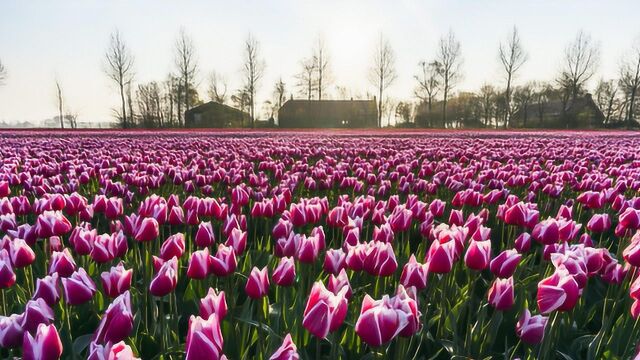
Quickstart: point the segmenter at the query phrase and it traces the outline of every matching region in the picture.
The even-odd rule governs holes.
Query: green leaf
[[[91,341],[93,334],[86,334],[81,336],[77,337],[73,343],[72,349],[74,354],[81,354],[88,346]]]

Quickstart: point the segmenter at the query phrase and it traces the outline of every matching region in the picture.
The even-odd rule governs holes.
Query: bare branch
[[[395,68],[395,54],[388,40],[381,34],[374,53],[373,65],[370,70],[369,75],[369,79],[372,85],[376,87],[378,91],[378,127],[381,127],[383,97],[384,91],[396,80],[397,76]]]
[[[117,30],[111,34],[109,46],[105,55],[106,62],[105,71],[108,77],[113,80],[119,89],[121,100],[121,118],[122,126],[126,128],[129,126],[126,110],[125,95],[125,88],[126,84],[131,83],[133,79],[133,69],[134,59],[122,38],[120,32]]]
[[[244,51],[245,49],[243,70],[245,79],[245,88],[249,96],[249,106],[251,121],[251,127],[254,127],[255,115],[255,96],[258,85],[263,76],[265,68],[265,62],[260,58],[259,43],[251,34],[249,34],[245,42]]]

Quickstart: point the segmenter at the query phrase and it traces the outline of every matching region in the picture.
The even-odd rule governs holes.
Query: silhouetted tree
[[[264,61],[260,58],[259,47],[259,43],[250,33],[245,42],[244,64],[243,67],[245,79],[245,89],[248,93],[249,99],[249,104],[250,124],[252,128],[254,127],[255,115],[255,96],[258,85],[263,76],[265,65]]]
[[[208,92],[210,100],[217,102],[221,104],[225,104],[227,97],[227,92],[228,84],[225,78],[216,72],[214,70],[209,77],[209,85]]]
[[[526,84],[515,88],[514,94],[513,94],[516,110],[520,111],[522,118],[522,123],[523,127],[527,128],[528,114],[528,109],[531,102],[533,98],[533,89],[531,84]]]
[[[585,84],[594,74],[599,61],[599,50],[598,45],[594,44],[590,36],[582,31],[579,31],[576,37],[565,49],[562,71],[558,80],[559,84],[565,89],[566,95],[570,101],[574,101],[582,91]]]
[[[497,92],[494,86],[487,84],[485,84],[481,87],[478,95],[485,126],[490,126],[494,115],[496,111],[496,96]]]
[[[438,64],[435,62],[420,61],[419,65],[420,69],[420,73],[414,76],[418,83],[417,89],[414,92],[415,96],[427,104],[428,112],[432,112],[432,104],[438,93],[440,84],[438,80]]]
[[[296,76],[297,81],[296,86],[300,94],[306,96],[307,100],[311,100],[314,92],[317,87],[317,82],[315,76],[316,64],[312,57],[312,59],[305,59],[300,62],[301,70]]]
[[[64,124],[63,105],[64,101],[63,98],[62,89],[59,81],[56,78],[55,82],[56,90],[56,95],[57,105],[59,113],[59,118],[61,129],[64,129]]]
[[[370,69],[369,80],[378,89],[378,127],[382,127],[383,97],[384,91],[394,82],[397,77],[397,74],[395,68],[395,54],[388,40],[381,34],[374,54],[374,60],[372,68]]]
[[[319,37],[314,50],[313,59],[314,67],[316,71],[316,80],[315,82],[317,86],[318,100],[322,100],[322,95],[325,88],[328,83],[329,60],[329,56],[326,49],[323,39]]]
[[[440,39],[436,63],[435,64],[437,71],[441,79],[441,84],[443,93],[442,116],[442,123],[443,127],[446,127],[447,121],[447,101],[451,91],[455,86],[457,82],[461,77],[461,66],[462,62],[461,55],[461,47],[460,43],[456,38],[453,32],[450,30],[448,34],[444,36]]]
[[[248,90],[244,88],[238,90],[235,94],[231,95],[231,100],[234,104],[235,107],[246,113],[249,108],[250,108],[251,98]],[[242,119],[242,127],[244,127],[244,116]]]
[[[283,81],[281,77],[275,84],[274,87],[274,105],[276,109],[276,110],[280,108],[284,102],[285,99],[286,85]]]
[[[175,64],[178,70],[178,76],[182,83],[182,87],[184,106],[184,113],[190,109],[190,91],[190,87],[194,80],[198,68],[194,45],[191,38],[184,29],[181,29],[175,44]],[[178,121],[181,126],[180,121],[183,116],[181,110],[178,115]]]
[[[7,76],[7,72],[6,68],[2,62],[0,60],[0,86],[5,84],[5,83]]]
[[[126,109],[125,92],[125,86],[132,81],[133,75],[133,69],[134,59],[122,38],[120,32],[117,30],[111,34],[110,43],[105,55],[106,61],[106,69],[105,69],[107,76],[115,82],[120,92],[121,104],[121,119],[122,127],[125,128],[129,127]]]
[[[509,123],[512,112],[511,101],[511,96],[512,82],[515,76],[518,71],[526,61],[528,56],[523,49],[517,29],[515,25],[506,43],[501,43],[499,47],[499,58],[504,70],[506,79],[505,100],[507,105],[506,114],[504,121],[504,127],[507,128]]]
[[[640,86],[640,38],[638,38],[635,45],[633,47],[631,55],[627,57],[622,61],[620,69],[620,85],[627,98],[626,122],[629,129],[634,125],[635,119],[635,112],[638,93]]]
[[[618,98],[618,86],[616,82],[612,80],[606,81],[604,79],[600,79],[596,87],[594,94],[594,100],[603,113],[604,117],[603,125],[608,125],[610,122],[619,104]]]

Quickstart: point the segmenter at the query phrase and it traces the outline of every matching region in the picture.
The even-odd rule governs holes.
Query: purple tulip
[[[79,305],[90,301],[97,290],[93,281],[87,274],[83,268],[78,268],[80,269],[67,278],[62,277],[62,283],[65,300],[68,305]]]
[[[24,332],[23,343],[23,360],[56,360],[60,358],[64,349],[56,328],[53,324],[50,325],[40,324],[37,329],[36,333],[34,338],[29,332]]]
[[[120,295],[111,303],[102,317],[100,323],[93,336],[93,341],[99,344],[116,343],[125,339],[130,335],[133,329],[133,325],[134,316],[131,308],[130,291],[126,291]]]
[[[173,258],[163,263],[151,282],[149,288],[150,293],[155,296],[160,297],[164,296],[172,292],[176,288],[178,280],[178,261],[176,257]]]
[[[268,295],[269,287],[269,280],[267,267],[265,267],[261,270],[254,266],[249,276],[245,287],[245,291],[248,296],[254,299],[258,299]]]
[[[218,294],[213,288],[210,288],[206,296],[200,300],[200,315],[203,319],[207,319],[213,314],[217,315],[218,319],[223,320],[227,313],[227,305],[226,301],[225,292],[221,290]]]
[[[101,272],[101,280],[104,292],[104,294],[111,298],[114,298],[122,294],[130,288],[131,284],[133,271],[132,269],[126,270],[122,262],[120,262],[117,266],[111,267],[110,272]]]
[[[211,359],[216,360],[224,358],[223,352],[223,340],[219,320],[216,314],[213,314],[206,319],[199,317],[191,316],[188,329],[185,347],[185,360],[194,360]]]

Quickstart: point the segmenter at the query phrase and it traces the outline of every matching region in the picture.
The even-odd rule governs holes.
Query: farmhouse
[[[279,127],[286,128],[372,128],[377,126],[377,109],[375,97],[373,100],[296,100],[292,99],[285,102],[278,112],[278,121]]]
[[[185,127],[190,128],[217,128],[240,127],[249,125],[249,114],[238,109],[213,101],[195,107],[185,112]]]
[[[549,101],[538,103],[533,103],[523,108],[516,111],[513,115],[510,123],[510,127],[517,128],[558,128],[581,129],[591,129],[601,127],[604,119],[603,113],[595,103],[590,94],[575,98],[575,101],[570,100],[554,99]]]

